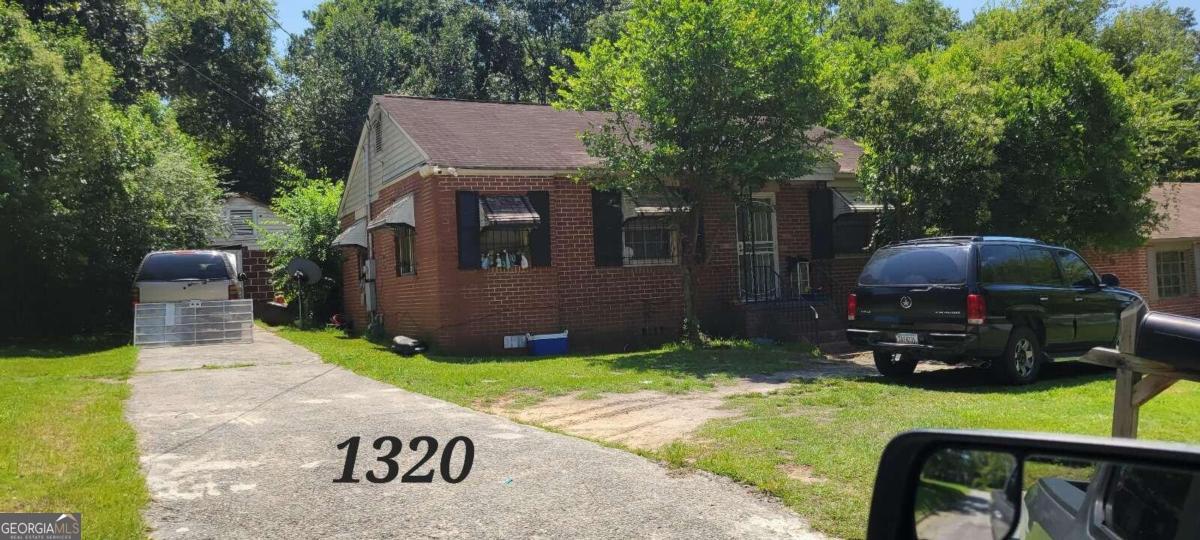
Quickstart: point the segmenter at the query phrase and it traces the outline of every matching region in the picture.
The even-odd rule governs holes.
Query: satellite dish
[[[323,277],[320,268],[315,262],[301,258],[293,258],[285,268],[284,273],[294,280],[309,285],[316,284]]]

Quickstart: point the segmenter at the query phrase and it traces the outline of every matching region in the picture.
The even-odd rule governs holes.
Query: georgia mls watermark
[[[81,513],[0,513],[0,540],[81,540]]]

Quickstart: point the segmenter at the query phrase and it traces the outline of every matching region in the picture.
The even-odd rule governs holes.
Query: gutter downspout
[[[371,160],[373,152],[374,123],[371,118],[374,107],[370,107],[366,118],[367,132],[365,153],[366,179],[366,220],[369,225],[372,219],[372,209],[373,195],[371,178],[372,174]],[[373,232],[367,229],[367,259],[371,268],[371,274],[365,285],[369,290],[366,295],[372,300],[371,305],[367,313],[368,319],[368,330],[377,323],[377,309],[379,301],[375,288],[375,284],[378,273],[375,263],[373,244]]]

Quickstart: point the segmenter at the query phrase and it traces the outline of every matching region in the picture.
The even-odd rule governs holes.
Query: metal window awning
[[[501,196],[480,196],[479,201],[480,227],[499,226],[534,226],[540,223],[540,217],[527,197],[523,195],[505,195]]]
[[[864,191],[860,189],[833,188],[833,217],[836,218],[844,214],[859,213],[880,212],[883,208],[882,204],[876,203],[868,200]]]
[[[683,197],[673,192],[666,193],[627,193],[622,195],[622,213],[626,221],[639,217],[654,218],[666,217],[676,212],[686,213],[691,211],[690,205],[684,201]]]
[[[411,194],[398,200],[381,212],[379,216],[369,222],[367,229],[372,230],[388,226],[406,226],[415,227],[414,202]]]
[[[367,248],[367,224],[366,219],[360,219],[335,237],[332,243],[333,246],[344,246],[346,247],[355,246]]]

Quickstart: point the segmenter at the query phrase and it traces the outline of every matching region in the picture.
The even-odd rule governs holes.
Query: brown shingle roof
[[[1158,229],[1151,234],[1151,239],[1167,239],[1200,238],[1200,183],[1175,183],[1156,186],[1150,192],[1150,197],[1166,209],[1166,217]]]
[[[547,105],[456,100],[387,95],[376,97],[381,106],[428,155],[430,165],[450,167],[491,169],[538,169],[559,170],[595,166],[599,161],[588,155],[577,135],[607,121],[606,113],[557,110]],[[840,155],[837,159],[841,172],[855,172],[862,149],[852,140],[832,134],[831,147]],[[813,133],[819,136],[833,133],[823,128],[814,128]]]

